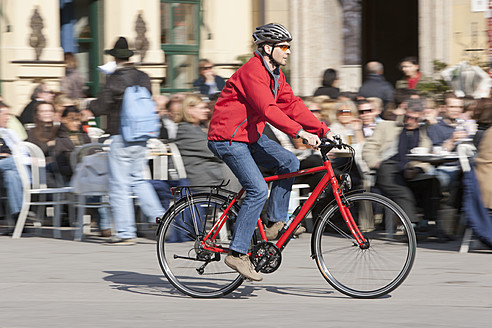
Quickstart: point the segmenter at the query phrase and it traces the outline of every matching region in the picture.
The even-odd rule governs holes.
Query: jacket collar
[[[269,67],[265,59],[260,53],[257,49],[254,54],[254,55],[260,59],[263,64],[263,65],[271,77],[273,83],[271,83],[271,90],[275,97],[276,99],[277,94],[280,84],[280,69],[281,68],[277,67],[272,71]]]

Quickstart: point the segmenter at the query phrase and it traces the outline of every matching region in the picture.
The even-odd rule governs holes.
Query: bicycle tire
[[[167,279],[176,289],[185,294],[197,298],[217,298],[228,294],[240,286],[245,278],[224,264],[223,259],[227,254],[215,253],[200,249],[199,243],[220,216],[231,200],[219,194],[197,194],[180,200],[167,211],[158,229],[157,238],[157,253],[160,266]],[[229,247],[229,237],[223,227],[215,242],[222,247]],[[228,221],[236,218],[238,211],[237,206],[233,206],[229,211]],[[211,259],[202,272],[198,269],[206,263],[205,259]],[[180,236],[181,240],[175,236]]]
[[[315,226],[312,238],[312,246],[313,256],[321,273],[331,286],[343,294],[356,298],[376,298],[388,294],[399,286],[407,277],[412,267],[416,253],[416,237],[411,223],[407,215],[396,203],[381,195],[368,192],[350,194],[346,196],[346,203],[360,228],[361,222],[360,213],[372,214],[374,210],[382,210],[384,218],[384,223],[371,232],[363,232],[363,236],[368,240],[370,246],[366,249],[360,248],[352,235],[348,230],[336,203],[328,205],[323,211]]]

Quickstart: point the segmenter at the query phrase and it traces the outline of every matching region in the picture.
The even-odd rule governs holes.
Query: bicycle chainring
[[[261,242],[253,247],[251,258],[252,263],[256,268],[260,261],[265,263],[260,270],[260,272],[265,273],[272,273],[278,269],[281,263],[281,252],[276,245],[270,242]]]

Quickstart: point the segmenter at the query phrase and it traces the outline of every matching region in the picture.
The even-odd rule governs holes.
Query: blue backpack
[[[160,122],[158,113],[156,111],[156,105],[150,93],[147,88],[137,84],[127,87],[124,93],[121,108],[120,119],[121,117],[121,125],[120,129],[123,139],[128,142],[139,142],[158,137],[160,130]]]

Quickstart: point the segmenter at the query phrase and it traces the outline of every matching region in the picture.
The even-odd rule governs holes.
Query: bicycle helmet
[[[254,43],[257,45],[264,43],[270,43],[289,42],[293,39],[289,32],[283,25],[274,23],[270,23],[265,25],[257,27],[253,34]]]

